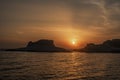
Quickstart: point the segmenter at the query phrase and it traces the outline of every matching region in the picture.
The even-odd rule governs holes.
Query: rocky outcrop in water
[[[120,39],[111,39],[113,40],[108,40],[102,43],[103,44],[98,44],[90,43],[86,45],[87,46],[83,48],[78,51],[89,52],[118,52],[119,54],[120,50]]]
[[[27,51],[40,52],[62,52],[69,51],[63,48],[57,47],[56,47],[53,40],[49,40],[43,39],[35,42],[31,42],[33,41],[28,42],[27,46],[23,48],[12,49],[8,49],[8,51]]]

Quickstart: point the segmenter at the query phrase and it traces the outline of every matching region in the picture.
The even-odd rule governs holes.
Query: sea
[[[118,53],[92,53],[74,52],[56,52],[52,53],[46,52],[18,52],[0,51],[0,80],[120,80],[120,54]]]

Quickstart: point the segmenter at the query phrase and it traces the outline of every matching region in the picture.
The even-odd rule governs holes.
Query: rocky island
[[[5,51],[24,51],[37,52],[65,52],[70,51],[63,48],[57,47],[56,47],[53,40],[42,39],[35,42],[31,42],[33,41],[28,42],[27,46],[22,48],[12,49],[8,49]]]
[[[77,51],[88,52],[109,52],[120,53],[120,39],[111,39],[113,40],[108,40],[103,42],[102,44],[98,44],[90,43],[88,44],[83,48]]]

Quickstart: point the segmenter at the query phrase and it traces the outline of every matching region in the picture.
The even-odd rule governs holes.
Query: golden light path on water
[[[87,57],[89,55],[87,53],[83,53],[81,54],[78,52],[72,52],[69,57],[70,61],[68,65],[67,63],[66,65],[70,66],[70,70],[69,67],[67,71],[67,69],[65,70],[69,73],[66,74],[72,75],[67,78],[64,79],[69,79],[67,80],[72,79],[78,79],[86,77],[88,77],[88,73],[89,75],[89,77],[100,76],[105,74],[102,72],[98,72],[100,73],[95,72],[94,74],[91,74],[91,69],[89,72],[89,69],[96,68],[96,67],[102,69],[103,69],[107,66],[103,64],[104,65],[102,65],[89,66],[89,64],[92,60],[91,59],[92,58]],[[95,63],[98,63],[96,61],[98,60],[96,59]],[[88,58],[90,59],[88,60],[87,58]],[[86,65],[87,63],[88,65]],[[87,75],[86,73],[87,71]],[[94,73],[94,70],[93,71]]]
[[[119,63],[120,59],[119,54],[103,54],[93,53],[87,54],[89,53],[72,52],[68,52],[64,53],[65,52],[57,53],[52,53],[46,52],[48,53],[38,52],[1,52],[0,60],[1,64],[0,69],[0,79],[3,80],[22,80],[20,79],[29,80],[112,80],[116,78],[120,79],[119,74],[120,76],[120,71],[119,67],[120,65]],[[7,78],[6,76],[7,74]]]

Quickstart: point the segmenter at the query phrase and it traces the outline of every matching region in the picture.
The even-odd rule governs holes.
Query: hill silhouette
[[[39,52],[64,52],[69,51],[63,48],[57,47],[56,47],[53,40],[42,39],[35,42],[31,42],[33,41],[28,42],[27,46],[22,48],[12,49],[7,49],[7,51],[26,51]]]
[[[26,47],[19,48],[13,49],[6,49],[6,51],[23,51],[38,52],[70,52],[70,50],[67,50],[63,48],[57,47],[55,45],[53,40],[42,39],[40,40],[39,40],[35,42],[29,41],[26,46]],[[106,52],[104,53],[109,52],[120,53],[120,39],[113,39],[111,40],[107,40],[102,43],[103,44],[98,44],[90,43],[85,46],[85,47],[81,49],[75,50],[73,51],[88,52],[104,52],[102,53]]]
[[[120,39],[111,39],[113,40],[108,40],[103,42],[102,44],[98,44],[90,43],[88,44],[83,48],[77,51],[90,52],[114,52],[119,53],[120,51]]]

